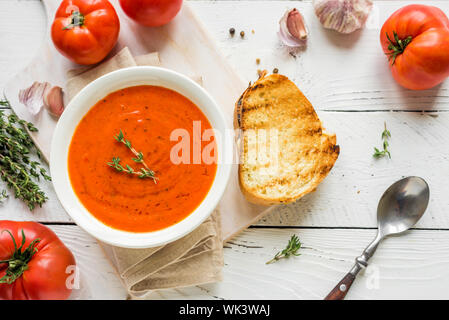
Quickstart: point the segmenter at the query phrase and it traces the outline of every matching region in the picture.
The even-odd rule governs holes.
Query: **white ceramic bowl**
[[[185,96],[199,107],[209,120],[214,130],[223,136],[229,130],[224,115],[211,96],[200,86],[190,79],[176,72],[162,68],[154,67],[132,67],[113,72],[103,76],[89,84],[74,97],[59,120],[55,130],[51,148],[50,167],[53,183],[58,197],[66,211],[78,225],[94,237],[106,243],[117,246],[131,248],[144,248],[158,246],[174,241],[194,230],[211,214],[223,194],[230,175],[231,167],[226,161],[218,161],[216,177],[208,194],[196,210],[183,220],[172,226],[158,231],[145,233],[135,233],[123,231],[109,227],[94,217],[82,204],[73,191],[68,172],[68,152],[72,137],[79,122],[89,110],[93,106],[101,99],[110,93],[126,87],[141,85],[156,85],[171,89]],[[233,148],[231,139],[216,139],[219,158],[224,159],[224,157],[232,159]]]

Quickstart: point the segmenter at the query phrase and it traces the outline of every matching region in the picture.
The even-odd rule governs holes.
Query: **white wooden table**
[[[312,12],[310,1],[194,1],[192,6],[216,39],[217,44],[234,68],[249,81],[256,78],[258,68],[271,70],[275,67],[295,81],[312,102],[327,128],[336,133],[341,149],[341,154],[332,172],[316,192],[305,197],[295,204],[281,207],[226,245],[223,283],[153,293],[152,298],[227,299],[253,298],[258,299],[322,299],[352,266],[354,259],[375,235],[377,201],[386,187],[403,176],[420,175],[429,182],[431,189],[431,202],[425,215],[416,228],[399,237],[390,238],[381,244],[368,269],[359,275],[347,299],[386,299],[449,298],[449,183],[449,80],[438,88],[420,92],[407,91],[396,85],[390,75],[378,41],[379,28],[388,15],[409,1],[376,1],[372,18],[365,30],[344,36],[322,29]],[[35,220],[49,225],[73,251],[81,269],[84,293],[94,299],[124,299],[126,294],[95,240],[80,229],[65,215],[44,215],[38,210],[31,214],[24,205],[11,197],[0,208],[0,219]],[[0,41],[0,88],[33,57],[46,33],[44,12],[40,0],[0,0]],[[311,31],[308,49],[293,58],[277,39],[278,20],[288,7],[296,7],[304,13]],[[269,265],[263,263],[284,247],[292,233],[298,234],[303,243],[302,256]],[[373,146],[381,146],[380,134],[385,120],[392,134],[391,143],[392,159],[373,160],[372,156]],[[449,1],[420,1],[435,4],[449,14]],[[45,185],[51,203],[58,200],[50,185]],[[231,39],[227,30],[233,26],[237,35]],[[240,39],[239,30],[245,30],[245,40]],[[256,66],[256,57],[262,61]]]

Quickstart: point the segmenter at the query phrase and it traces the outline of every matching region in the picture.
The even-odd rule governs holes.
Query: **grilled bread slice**
[[[283,75],[273,74],[267,77],[264,73],[254,84],[249,86],[236,103],[234,125],[240,129],[240,153],[239,180],[241,189],[248,201],[259,204],[268,205],[293,202],[308,193],[312,192],[326,176],[332,168],[339,155],[339,147],[336,143],[336,136],[324,133],[322,125],[312,105],[294,83]]]

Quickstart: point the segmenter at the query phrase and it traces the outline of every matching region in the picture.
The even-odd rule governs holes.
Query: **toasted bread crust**
[[[292,81],[282,75],[275,74],[268,76],[263,75],[255,83],[246,89],[236,103],[234,118],[234,127],[242,130],[240,149],[239,181],[242,192],[249,201],[256,204],[269,205],[294,202],[302,196],[315,190],[318,185],[329,173],[338,157],[340,149],[336,142],[336,136],[324,133],[322,125],[312,105]],[[257,147],[250,143],[249,131],[257,132],[261,129],[272,129],[279,130],[280,143],[280,169],[274,173],[272,163],[257,166],[248,163],[248,154],[250,146],[257,149],[261,147],[256,143]],[[253,178],[255,176],[261,179]]]

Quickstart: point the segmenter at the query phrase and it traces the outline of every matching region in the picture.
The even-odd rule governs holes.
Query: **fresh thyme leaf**
[[[374,147],[375,153],[374,151],[373,157],[377,158],[381,157],[385,155],[385,152],[384,151],[380,151],[378,148]]]
[[[384,130],[382,133],[381,137],[383,141],[383,149],[382,151],[375,147],[374,148],[373,158],[380,158],[385,156],[391,157],[390,151],[388,149],[389,146],[388,139],[391,138],[391,134],[389,130],[388,130],[386,126],[386,122],[384,122]]]
[[[5,115],[4,111],[0,110],[0,177],[13,192],[16,198],[20,199],[26,203],[31,211],[37,206],[41,206],[48,199],[44,193],[36,182],[41,177],[51,182],[51,178],[46,171],[38,161],[31,161],[29,156],[33,153],[40,157],[40,153],[35,146],[27,131],[37,131],[33,124],[18,118],[15,114]],[[9,100],[0,100],[0,105],[10,107]],[[2,190],[0,197],[2,199],[7,198],[6,190]]]
[[[0,106],[3,106],[10,107],[10,104],[8,100],[4,99],[0,100]]]
[[[287,258],[291,256],[297,256],[301,255],[297,253],[298,251],[301,247],[301,243],[297,235],[292,235],[285,249],[284,249],[276,254],[273,259],[270,260],[266,262],[266,264],[270,264],[284,258]]]
[[[382,133],[382,139],[386,140],[387,139],[391,137],[391,134],[389,130],[387,130],[386,126],[386,122],[384,125],[385,125],[385,128],[383,132]]]
[[[1,203],[6,199],[9,197],[7,193],[7,190],[5,189],[3,189],[0,194],[0,203]]]
[[[137,163],[142,163],[143,161],[143,156],[142,152],[139,152],[136,158],[132,158],[133,161]]]
[[[155,175],[154,171],[150,170],[148,166],[145,162],[143,158],[143,152],[137,152],[132,146],[131,142],[123,137],[125,136],[120,128],[118,135],[113,136],[115,140],[122,143],[131,150],[131,151],[136,157],[131,159],[137,163],[141,163],[145,167],[140,169],[140,171],[135,171],[131,166],[127,164],[125,165],[126,169],[120,164],[120,158],[116,157],[113,157],[111,162],[108,162],[107,165],[115,169],[120,172],[125,172],[125,173],[137,175],[140,179],[149,178],[153,179],[154,183],[157,183],[158,178]]]
[[[114,137],[118,142],[122,142],[124,137],[122,130],[120,130],[119,134],[118,134]]]
[[[116,170],[121,172],[125,170],[124,169],[122,165],[120,165],[120,158],[116,157],[114,157],[113,159],[112,157],[112,162],[107,163],[108,165],[109,166],[115,168]]]
[[[139,176],[139,178],[143,179],[144,178],[153,178],[153,179],[155,178],[155,174],[152,170],[148,170],[144,168],[141,168],[141,172]]]

